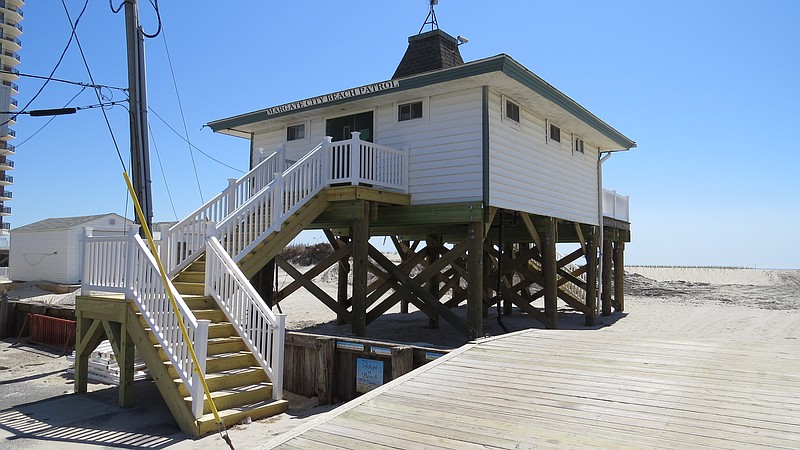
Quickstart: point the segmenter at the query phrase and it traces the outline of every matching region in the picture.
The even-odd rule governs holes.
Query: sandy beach
[[[765,341],[800,351],[800,270],[786,270],[716,268],[628,267],[626,271],[626,312],[600,318],[591,333],[613,333],[621,338],[645,332],[652,336],[680,335],[700,340],[704,338]],[[90,389],[94,394],[83,396],[71,395],[72,379],[64,373],[68,365],[65,359],[42,349],[25,346],[11,348],[7,339],[0,351],[0,448],[51,448],[55,443],[60,448],[99,448],[119,446],[126,432],[155,448],[187,449],[192,448],[223,448],[224,444],[217,434],[198,440],[187,439],[172,423],[150,382],[141,383],[142,397],[147,404],[124,410],[115,405],[116,388],[92,383]],[[289,395],[290,410],[276,417],[231,427],[230,436],[237,450],[257,448],[273,437],[333,408],[329,406],[317,408],[315,399]],[[457,346],[464,341],[443,321],[439,330],[426,329],[426,320],[420,313],[402,314],[396,308],[367,328],[371,338],[416,342],[444,346]],[[283,312],[288,313],[288,328],[324,334],[348,333],[350,327],[336,327],[334,314],[319,301],[301,289],[281,303]],[[55,421],[57,408],[74,407],[102,411],[104,419],[80,417],[68,414]],[[512,330],[541,326],[516,310],[513,316],[503,318],[504,324]],[[583,330],[583,316],[564,309],[559,317],[560,328]],[[487,334],[497,335],[502,333],[493,310],[485,322]],[[122,434],[121,441],[110,441],[100,432],[112,422],[112,429]],[[320,282],[326,291],[334,295],[337,287],[322,274]],[[94,434],[84,432],[87,428],[97,430]],[[282,276],[281,284],[292,281]],[[18,426],[22,417],[26,426]]]

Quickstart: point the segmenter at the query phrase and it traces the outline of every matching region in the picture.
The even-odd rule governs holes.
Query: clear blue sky
[[[800,268],[800,245],[796,235],[800,218],[800,159],[796,136],[800,120],[800,1],[747,1],[565,1],[561,2],[442,0],[436,10],[441,30],[471,39],[460,51],[467,62],[505,52],[639,144],[637,149],[615,155],[605,163],[604,186],[630,196],[634,239],[625,252],[629,264],[718,265]],[[161,1],[164,35],[146,41],[150,106],[180,133],[184,132],[165,50],[166,37],[191,141],[208,154],[244,171],[247,167],[249,142],[200,129],[208,121],[390,78],[406,48],[408,36],[417,33],[427,14],[427,1],[212,1]],[[60,117],[22,145],[48,118],[18,117],[17,132],[11,223],[14,228],[43,218],[126,211],[126,196],[120,164],[99,109]],[[154,116],[150,117],[155,144],[151,148],[156,221],[180,219],[201,203],[187,145]],[[106,0],[91,0],[77,30],[96,83],[127,86],[123,13],[113,15]],[[69,38],[70,29],[60,0],[30,0],[25,7],[21,73],[49,75]],[[205,200],[224,188],[227,178],[241,175],[195,152],[194,157]],[[63,107],[81,88],[50,82],[30,108],[35,109]],[[74,41],[54,76],[88,82],[88,76]],[[107,111],[124,157],[128,155],[127,111],[119,106]],[[20,107],[41,87],[43,81],[20,78]],[[148,1],[140,5],[146,31],[155,32],[156,22]],[[71,104],[81,106],[98,102],[88,89]],[[66,0],[74,21],[84,0]],[[158,159],[159,154],[175,207],[173,212]]]

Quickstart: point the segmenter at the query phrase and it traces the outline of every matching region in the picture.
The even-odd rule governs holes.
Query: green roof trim
[[[507,55],[503,55],[506,59],[502,72],[544,97],[612,140],[627,149],[635,147],[636,143],[600,119],[585,108],[545,81]]]
[[[628,138],[507,55],[503,54],[450,68],[425,73],[404,78],[382,82],[350,89],[256,111],[210,122],[207,125],[215,132],[232,129],[246,125],[295,113],[344,104],[356,99],[361,100],[386,94],[399,92],[495,72],[502,72],[563,109],[626,149],[635,147],[636,143]]]

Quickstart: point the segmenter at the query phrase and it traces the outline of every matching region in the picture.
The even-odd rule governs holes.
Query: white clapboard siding
[[[396,104],[384,105],[378,108],[376,139],[378,143],[399,149],[410,148],[409,188],[412,204],[426,204],[482,200],[482,175],[481,92],[480,87],[431,97],[427,99],[428,108],[424,110],[422,119],[400,123],[397,122]]]
[[[68,259],[68,229],[48,232],[15,233],[11,241],[9,256],[9,279],[19,281],[25,281],[46,280],[56,282],[68,282],[70,269],[66,263]]]
[[[399,149],[410,149],[409,191],[413,204],[427,204],[482,200],[482,137],[481,88],[477,88],[418,99],[424,101],[425,106],[422,119],[403,122],[397,122],[397,105],[393,103],[381,104],[374,108],[374,139],[376,143]],[[322,140],[325,135],[325,121],[338,116],[330,115],[309,120],[305,122],[287,120],[288,124],[306,123],[307,139],[287,142],[285,128],[274,129],[256,134],[253,139],[254,164],[262,147],[269,156],[280,144],[286,144],[286,158],[291,161],[298,160]],[[363,109],[346,113],[362,113],[370,109]]]
[[[502,95],[490,90],[489,107],[490,133],[489,172],[489,205],[590,224],[598,224],[597,193],[596,151],[587,142],[584,155],[573,153],[570,130],[562,128],[561,132],[562,142],[561,149],[550,145],[545,141],[545,118],[539,117],[520,107],[520,124],[514,127],[502,119]]]
[[[34,231],[11,230],[11,244],[9,254],[9,278],[18,281],[28,281],[45,280],[59,283],[72,284],[81,283],[83,260],[83,237],[85,227],[91,227],[95,236],[119,235],[124,233],[129,222],[115,214],[108,214],[69,227]]]

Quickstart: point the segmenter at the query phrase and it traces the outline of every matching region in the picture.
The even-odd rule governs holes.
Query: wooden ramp
[[[267,443],[267,448],[306,449],[435,448],[460,449],[483,448],[525,449],[538,448],[800,448],[800,347],[792,340],[760,341],[702,340],[676,336],[658,336],[609,331],[527,330],[466,345],[452,353]]]

